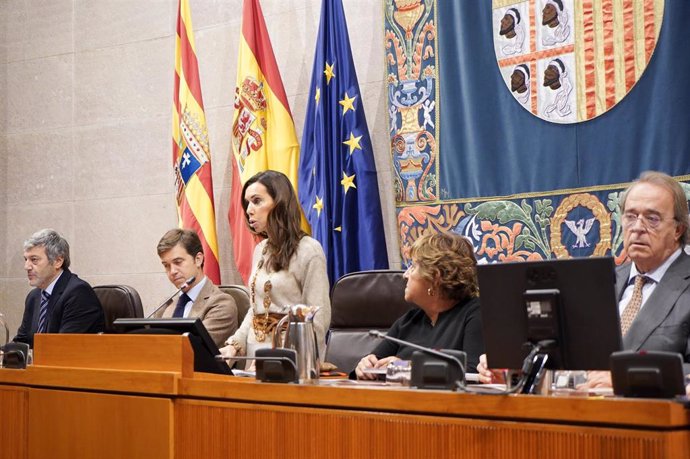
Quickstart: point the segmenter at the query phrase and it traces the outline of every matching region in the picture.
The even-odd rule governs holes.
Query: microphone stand
[[[370,330],[369,335],[382,339],[389,340],[402,345],[408,346],[439,358],[443,360],[453,362],[460,368],[462,376],[461,379],[457,380],[455,383],[460,390],[466,391],[465,376],[465,367],[461,361],[454,356],[429,348],[412,343],[411,342],[392,337],[377,330]]]
[[[252,357],[244,356],[226,357],[220,354],[213,357],[218,361],[223,361],[240,360],[247,361],[251,360],[264,361],[270,361],[289,362],[290,367],[294,372],[295,379],[293,380],[287,375],[282,373],[278,376],[280,380],[262,379],[262,381],[271,382],[298,382],[299,372],[296,364],[294,360],[288,357],[282,356],[254,356]],[[258,372],[257,370],[255,377],[258,377]]]
[[[515,386],[509,388],[509,381],[506,381],[506,389],[497,391],[492,388],[484,387],[480,385],[471,388],[466,386],[465,391],[470,393],[502,395],[518,393],[530,393],[534,387],[538,386],[542,378],[546,363],[548,360],[548,353],[543,353],[543,350],[552,346],[555,342],[551,340],[540,341],[536,344],[530,343],[524,343],[531,348],[530,351],[523,361],[520,378]],[[530,391],[525,392],[525,388]]]
[[[252,357],[244,356],[226,357],[219,354],[215,356],[215,359],[219,361],[242,360],[242,361],[259,360],[264,361],[268,360],[275,361],[285,361],[290,362],[292,368],[297,372],[297,367],[294,361],[288,357],[278,356],[274,357],[260,356],[254,356]]]
[[[461,361],[454,356],[432,349],[428,348],[406,341],[391,337],[377,330],[370,330],[369,334],[375,337],[392,341],[402,345],[408,346],[426,353],[457,364],[462,372],[462,378],[454,382],[456,387],[463,392],[485,394],[509,394],[523,392],[523,388],[531,390],[539,384],[540,380],[543,375],[543,371],[549,355],[543,351],[551,347],[556,343],[552,340],[548,340],[540,341],[536,344],[528,343],[530,347],[530,351],[523,361],[522,374],[520,379],[516,385],[505,390],[497,391],[492,388],[482,387],[481,385],[469,387],[465,382],[465,368]]]
[[[146,317],[147,319],[151,318],[161,309],[169,304],[175,296],[179,294],[183,289],[188,288],[190,284],[192,284],[196,279],[195,275],[188,279],[171,295],[165,300],[150,314]]]

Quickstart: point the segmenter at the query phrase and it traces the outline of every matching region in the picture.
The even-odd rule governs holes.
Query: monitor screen
[[[221,353],[199,318],[161,318],[157,319],[147,318],[121,318],[115,320],[114,324],[125,333],[150,334],[182,334],[187,333],[194,352],[194,371],[199,372],[226,374],[232,375],[232,371],[224,361],[215,361],[215,356]]]
[[[553,340],[555,345],[548,350],[547,368],[571,370],[608,370],[610,353],[621,350],[621,338],[618,307],[615,291],[615,276],[613,258],[579,258],[570,259],[478,265],[478,275],[485,346],[488,364],[492,368],[520,369],[530,349],[526,343],[536,343],[543,340]]]

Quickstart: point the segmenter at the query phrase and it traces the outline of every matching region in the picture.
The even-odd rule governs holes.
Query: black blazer
[[[103,332],[105,327],[105,321],[103,309],[94,291],[90,285],[68,270],[64,270],[54,287],[48,306],[47,333],[94,333]],[[23,318],[14,341],[26,343],[33,347],[34,335],[37,329],[40,309],[41,289],[35,288],[27,295]]]

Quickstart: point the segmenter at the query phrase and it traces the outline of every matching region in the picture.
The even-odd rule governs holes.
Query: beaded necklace
[[[259,315],[257,310],[255,298],[256,298],[256,282],[258,274],[263,268],[265,263],[264,258],[267,253],[268,246],[265,246],[262,252],[262,256],[257,265],[257,269],[252,278],[250,286],[251,301],[254,312],[252,324],[256,338],[258,342],[264,342],[268,333],[272,331],[279,320],[269,315],[269,309],[272,301],[271,296],[272,284],[269,278],[264,284],[264,296],[263,301],[264,311],[263,315]],[[266,272],[268,276],[268,270]]]

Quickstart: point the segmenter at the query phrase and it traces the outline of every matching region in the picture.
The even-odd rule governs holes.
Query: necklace
[[[274,329],[278,320],[270,315],[269,311],[272,300],[271,298],[272,284],[269,278],[264,284],[264,296],[263,300],[264,314],[259,316],[256,304],[256,283],[259,272],[263,269],[265,262],[264,260],[267,253],[267,246],[265,246],[262,252],[262,256],[257,265],[257,269],[255,272],[250,285],[251,302],[254,310],[254,315],[252,323],[256,338],[258,342],[264,342],[268,333]],[[268,270],[266,272],[268,276]]]

